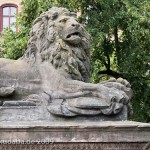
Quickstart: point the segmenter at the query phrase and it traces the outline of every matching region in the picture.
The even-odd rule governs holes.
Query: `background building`
[[[15,26],[10,25],[15,22],[16,22],[16,16],[15,16],[19,11],[20,13],[21,9],[20,4],[22,0],[0,0],[0,32],[2,32],[4,28],[8,28],[6,27],[13,29],[11,30],[17,31],[17,27]]]

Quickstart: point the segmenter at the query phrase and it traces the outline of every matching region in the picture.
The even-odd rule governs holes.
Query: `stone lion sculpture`
[[[106,115],[119,114],[124,106],[130,106],[129,103],[132,94],[130,85],[125,79],[114,79],[101,83],[96,84],[88,83],[88,78],[90,74],[90,62],[89,58],[90,52],[90,36],[86,31],[82,25],[77,22],[75,14],[64,8],[58,8],[54,7],[43,13],[34,21],[32,29],[30,33],[30,38],[28,42],[28,47],[23,57],[17,60],[12,60],[1,58],[0,61],[0,102],[2,107],[7,106],[40,106],[42,105],[47,106],[47,110],[54,115],[66,116],[91,115],[98,115],[102,114]]]

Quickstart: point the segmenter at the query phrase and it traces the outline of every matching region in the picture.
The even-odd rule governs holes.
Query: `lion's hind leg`
[[[1,87],[0,90],[0,97],[8,97],[13,95],[15,91],[16,90],[12,87]]]
[[[3,105],[3,100],[2,99],[12,96],[14,94],[15,90],[13,87],[1,87],[0,90],[0,106]]]

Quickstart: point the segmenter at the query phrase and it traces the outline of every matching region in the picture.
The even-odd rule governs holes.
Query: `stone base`
[[[39,121],[33,122],[0,122],[0,150],[4,149],[11,150],[49,150],[87,150],[145,150],[150,150],[150,124],[136,122],[128,121],[121,121],[89,122],[77,123],[69,122],[65,123],[59,122],[55,123],[51,122],[45,122]]]
[[[55,143],[53,144],[29,144],[11,145],[0,145],[0,149],[3,150],[149,150],[150,147],[145,143]]]
[[[3,121],[39,121],[54,122],[75,122],[82,123],[83,121],[85,122],[90,120],[91,121],[97,122],[102,121],[123,121],[127,120],[127,108],[125,105],[122,111],[118,114],[114,115],[104,115],[90,116],[86,116],[68,117],[60,117],[53,115],[50,113],[48,111],[46,106],[9,106],[3,106],[1,107],[0,108],[0,122]]]

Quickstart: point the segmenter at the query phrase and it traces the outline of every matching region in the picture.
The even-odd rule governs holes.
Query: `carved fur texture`
[[[76,20],[76,18],[75,14],[71,12],[64,8],[58,8],[53,7],[49,11],[45,12],[38,17],[34,22],[33,28],[32,29],[30,33],[30,38],[28,44],[28,49],[25,54],[23,58],[30,62],[36,63],[37,59],[39,60],[37,61],[45,62],[45,61],[50,63],[57,69],[61,68],[70,74],[73,79],[75,79],[88,82],[87,81],[89,76],[90,71],[89,52],[90,40],[90,36],[84,28],[84,27],[79,24]],[[70,36],[72,36],[72,39],[66,38]],[[69,23],[67,21],[70,19]],[[36,54],[38,53],[39,55]]]

